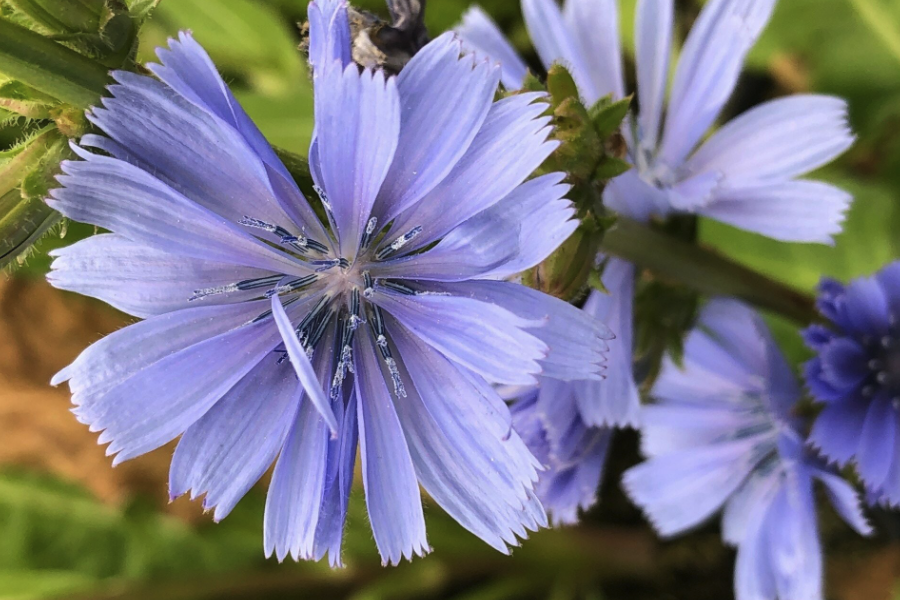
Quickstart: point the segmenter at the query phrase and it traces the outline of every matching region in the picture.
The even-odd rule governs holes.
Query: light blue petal
[[[465,153],[481,128],[490,109],[499,81],[500,69],[484,61],[476,61],[473,56],[459,58],[463,46],[453,33],[445,33],[420,50],[403,69],[397,81],[400,99],[402,127],[395,157],[376,204],[376,217],[385,225],[420,200],[446,177]]]
[[[527,526],[530,520],[525,505],[537,474],[532,456],[517,434],[508,430],[508,414],[498,414],[494,409],[495,403],[486,402],[477,389],[470,385],[452,364],[399,325],[392,324],[390,331],[400,353],[400,374],[406,383],[407,397],[396,403],[397,413],[408,443],[419,480],[432,498],[467,529],[501,552],[508,553],[508,545],[517,545],[515,532]]]
[[[267,557],[275,555],[280,562],[289,554],[296,560],[313,558],[315,539],[325,486],[329,430],[315,406],[305,397],[301,403],[287,441],[275,467],[266,502],[264,526],[264,549]],[[322,384],[326,384],[328,373],[322,372]]]
[[[566,0],[563,12],[563,17],[577,45],[584,63],[588,78],[592,81],[594,91],[599,99],[610,94],[616,99],[624,98],[625,93],[619,32],[619,13],[617,0]]]
[[[745,57],[767,23],[774,8],[775,0],[713,0],[705,5],[684,46],[674,78],[660,155],[663,162],[673,167],[680,166],[715,121],[734,89]]]
[[[860,496],[857,492],[848,482],[838,475],[824,470],[816,470],[815,477],[825,485],[828,497],[833,507],[843,520],[861,535],[868,536],[872,534],[873,530],[864,513]]]
[[[451,285],[447,284],[435,285],[434,288],[444,293],[471,298],[502,307],[524,319],[537,323],[537,327],[529,328],[528,332],[545,343],[550,348],[550,354],[541,361],[543,376],[568,381],[584,379],[600,379],[609,349],[608,341],[615,336],[606,324],[570,304],[522,285],[495,281],[469,281]]]
[[[226,394],[207,414],[185,431],[174,453],[169,478],[169,492],[172,499],[190,491],[192,499],[205,494],[203,505],[206,510],[215,509],[215,521],[222,520],[274,462],[284,443],[299,404],[299,392],[296,380],[288,366],[279,364],[273,354],[268,360],[264,359]]]
[[[848,122],[846,101],[834,97],[814,95],[799,95],[768,102],[748,111],[719,130],[691,157],[686,166],[688,171],[694,173],[713,171],[721,172],[732,182],[749,182],[793,179],[815,170],[835,159],[852,145],[854,138]]]
[[[199,302],[190,300],[198,290],[229,286],[242,281],[277,276],[270,271],[178,256],[137,243],[115,234],[100,234],[51,252],[54,259],[48,279],[54,287],[98,298],[118,309],[138,317],[144,318],[199,305],[243,302],[260,296],[259,290],[236,291],[208,296]]]
[[[432,294],[402,295],[378,288],[372,300],[423,340],[451,360],[479,374],[492,383],[525,384],[534,383],[541,370],[539,361],[547,356],[548,347],[528,331],[541,323],[520,317],[500,306],[469,298]]]
[[[893,326],[889,302],[884,289],[875,278],[864,277],[853,281],[847,286],[841,307],[844,317],[844,327],[857,335],[868,336],[873,336],[878,339]]]
[[[727,503],[723,512],[722,525],[722,538],[729,545],[743,548],[754,543],[749,536],[758,534],[753,521],[756,514],[763,507],[769,506],[779,490],[780,476],[781,471],[777,471],[774,477],[772,473],[755,473],[749,477],[747,481],[732,497]]]
[[[669,211],[669,198],[666,192],[648,183],[641,178],[636,169],[632,169],[609,182],[604,192],[603,198],[605,206],[620,214],[639,221],[646,221],[655,216],[665,216]]]
[[[292,323],[286,314],[280,296],[272,296],[271,303],[274,320],[284,343],[292,365],[306,396],[317,409],[333,434],[337,434],[337,420],[329,400],[324,391],[325,387],[319,380],[320,379],[299,339]]]
[[[680,181],[666,190],[669,205],[675,210],[683,212],[694,212],[708,206],[715,198],[715,193],[724,180],[724,176],[716,170],[699,174]]]
[[[376,278],[416,279],[430,281],[460,282],[481,277],[517,260],[519,254],[520,226],[516,215],[493,211],[478,218],[468,220],[449,233],[435,246],[426,251],[371,264],[370,273]]]
[[[491,18],[479,6],[473,6],[463,15],[462,22],[454,29],[461,39],[466,50],[482,53],[491,59],[500,63],[501,69],[501,82],[507,89],[518,90],[523,84],[524,80],[528,73],[528,67]]]
[[[616,334],[615,339],[610,340],[607,367],[604,381],[580,381],[575,384],[576,396],[580,413],[586,424],[597,427],[602,426],[637,427],[640,422],[641,398],[633,373],[632,311],[635,272],[633,264],[617,259],[610,259],[606,266],[602,280],[609,293],[592,292],[584,306],[584,311],[610,327]]]
[[[647,515],[654,527],[661,536],[668,537],[681,533],[701,524],[712,516],[744,482],[760,458],[753,449],[761,439],[756,436],[705,447],[659,456],[626,471],[623,477],[623,485],[628,495]]]
[[[393,161],[400,131],[400,108],[395,79],[385,80],[383,71],[361,71],[354,63],[343,69],[336,63],[320,71],[315,78],[315,112],[318,165],[321,181],[334,215],[340,239],[341,256],[352,257],[358,250],[361,236],[369,220],[374,203]]]
[[[521,219],[519,225],[518,253],[516,257],[479,277],[488,279],[506,279],[535,266],[546,260],[579,226],[574,206],[565,196],[571,187],[563,182],[564,174],[554,173],[527,181],[491,208],[472,218],[473,223],[477,221],[492,223],[504,216],[514,215]]]
[[[569,69],[585,101],[590,105],[600,99],[601,95],[595,84],[585,60],[584,51],[565,21],[555,0],[522,0],[522,9],[525,22],[536,50],[542,61],[548,69],[555,63],[560,63]]]
[[[640,0],[637,7],[635,34],[635,57],[640,110],[638,120],[640,129],[639,138],[641,147],[650,151],[655,151],[659,139],[663,110],[667,88],[674,21],[674,8],[672,0]]]
[[[100,444],[110,443],[106,455],[115,455],[115,465],[165,445],[196,422],[264,358],[271,358],[279,339],[276,329],[269,320],[252,325],[246,325],[171,354],[136,373],[90,404],[81,404],[76,413],[80,421],[90,425],[92,431],[101,431]]]
[[[770,505],[777,491],[777,487],[768,502],[762,502],[750,508],[750,514],[746,516],[745,535],[738,551],[735,573],[735,600],[777,599],[777,589],[770,556],[771,548],[770,536],[771,532],[766,523]]]
[[[543,116],[548,107],[547,103],[536,101],[544,96],[535,93],[518,95],[499,101],[492,106],[481,129],[466,152],[445,179],[415,205],[398,219],[392,230],[401,234],[421,225],[424,231],[408,246],[410,250],[423,247],[439,239],[468,219],[492,207],[515,191],[546,159],[558,147],[558,143],[546,141],[551,132],[549,117]],[[525,218],[524,214],[515,213],[512,219]]]
[[[327,64],[333,61],[339,61],[342,67],[349,65],[352,61],[351,52],[351,31],[348,19],[347,10],[348,4],[346,0],[313,0],[309,5],[307,15],[309,23],[309,63],[315,69],[322,69]]]
[[[83,152],[84,161],[67,161],[62,164],[63,174],[57,178],[63,187],[54,189],[48,204],[73,220],[91,223],[157,249],[192,258],[252,267],[283,273],[305,275],[313,272],[310,267],[254,238],[235,223],[197,204],[139,168],[117,159]]]
[[[713,202],[698,211],[699,214],[781,241],[831,244],[835,235],[841,232],[846,213],[853,199],[851,195],[842,190],[827,184],[809,181],[794,181],[781,183],[764,183],[728,188],[720,188],[715,192]]]
[[[119,330],[94,343],[81,353],[75,361],[55,375],[51,381],[54,386],[68,381],[75,406],[87,404],[103,396],[106,392],[146,367],[187,348],[232,330],[250,321],[268,308],[268,301],[258,301],[233,305],[201,306],[160,315]]]
[[[88,113],[88,119],[106,133],[115,143],[106,145],[115,156],[141,167],[194,201],[234,223],[246,215],[283,225],[290,225],[289,219],[274,196],[262,157],[237,128],[209,111],[208,106],[198,106],[155,79],[126,72],[116,72],[117,85],[109,86],[113,97],[104,98],[101,106]]]
[[[327,552],[331,567],[343,566],[341,552],[343,533],[351,489],[353,482],[354,468],[358,445],[357,404],[354,390],[351,386],[348,391],[349,398],[344,409],[339,439],[329,441],[325,491],[323,496],[316,533],[313,559],[319,561]],[[343,403],[342,398],[337,401]]]
[[[409,449],[389,391],[376,357],[376,349],[369,335],[357,335],[354,355],[356,392],[358,400],[358,416],[363,478],[369,517],[383,564],[398,565],[403,557],[410,561],[414,555],[422,556],[430,551],[425,534],[425,525],[418,485]]]

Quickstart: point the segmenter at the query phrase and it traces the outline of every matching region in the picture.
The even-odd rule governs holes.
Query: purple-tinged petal
[[[784,182],[747,184],[736,187],[720,187],[714,192],[712,202],[698,210],[699,214],[724,222],[738,228],[764,235],[781,241],[832,244],[834,236],[841,232],[846,213],[853,198],[845,191],[824,183],[809,181]]]
[[[100,299],[118,309],[137,317],[144,318],[199,305],[190,300],[198,290],[229,287],[240,282],[274,277],[278,275],[270,271],[178,256],[137,243],[115,234],[100,234],[51,252],[54,259],[47,279],[56,288],[79,293]],[[259,297],[260,290],[235,291],[212,295],[203,299],[202,304],[218,304],[242,302]]]
[[[641,221],[647,221],[654,216],[664,216],[669,210],[669,198],[666,192],[648,183],[641,178],[636,169],[632,169],[609,182],[604,192],[604,205],[618,213],[633,219]]]
[[[875,278],[860,278],[852,282],[847,286],[841,311],[843,317],[842,325],[853,333],[861,335],[874,336],[877,340],[892,327],[891,319],[890,306],[884,289]]]
[[[728,499],[746,479],[760,459],[754,448],[760,441],[759,435],[707,447],[698,448],[656,457],[629,470],[623,475],[623,485],[628,495],[647,515],[654,527],[661,536],[668,537],[681,533],[702,523],[713,515]]]
[[[708,206],[716,197],[715,193],[723,181],[723,177],[721,173],[714,171],[701,173],[678,182],[666,191],[670,206],[677,211],[686,212],[695,212]]]
[[[875,276],[884,291],[889,303],[891,312],[896,319],[900,319],[900,262],[894,262],[884,267]]]
[[[819,351],[835,338],[835,333],[830,329],[822,325],[812,325],[801,332],[805,343],[812,350]]]
[[[52,190],[48,204],[73,220],[91,223],[157,249],[192,258],[252,267],[283,273],[307,275],[312,270],[287,254],[276,250],[252,237],[235,223],[195,203],[139,168],[117,159],[84,153],[85,161],[67,161],[62,164],[63,174],[57,178],[63,187]]]
[[[857,471],[868,488],[879,488],[885,483],[893,463],[898,458],[890,451],[895,447],[897,437],[900,433],[898,429],[898,413],[889,397],[885,395],[874,398],[869,405],[868,411],[860,433],[859,446],[856,457]]]
[[[768,21],[774,8],[775,0],[714,0],[705,5],[686,42],[680,58],[673,83],[660,154],[663,161],[670,166],[680,166],[715,121],[731,94],[737,81],[744,59]]]
[[[507,282],[491,281],[468,281],[463,283],[434,285],[433,288],[441,292],[470,298],[501,307],[525,319],[541,326],[528,328],[528,332],[549,346],[550,354],[540,361],[544,377],[570,381],[586,379],[600,379],[609,349],[608,341],[615,336],[606,324],[570,304],[522,285]]]
[[[766,328],[756,313],[745,304],[735,300],[716,298],[708,303],[703,309],[701,317],[701,326],[712,334],[718,344],[737,361],[747,367],[750,372],[762,375],[767,372],[768,349],[766,337],[763,333]]]
[[[371,264],[370,271],[373,277],[450,282],[460,282],[485,276],[517,260],[519,253],[520,228],[517,215],[491,211],[479,218],[470,219],[450,232],[435,246],[426,251]]]
[[[578,522],[579,511],[585,511],[596,505],[598,490],[602,481],[607,457],[614,430],[606,428],[593,428],[582,449],[582,453],[574,464],[556,467],[552,465],[549,470],[541,474],[539,489],[539,495],[551,515],[553,526],[573,525]]]
[[[604,381],[580,381],[575,384],[576,396],[581,416],[588,425],[599,426],[637,427],[640,421],[640,394],[634,378],[632,360],[633,353],[632,340],[633,317],[632,308],[634,289],[634,267],[629,263],[616,259],[610,259],[603,274],[603,282],[610,294],[592,292],[584,306],[584,311],[610,327],[616,334],[616,338],[609,342],[609,357]]]
[[[642,429],[641,450],[646,456],[653,457],[712,444],[735,436],[737,432],[753,432],[772,427],[771,417],[749,406],[734,405],[720,399],[711,399],[706,402],[664,402],[644,407],[642,413]]]
[[[409,296],[378,289],[372,300],[423,340],[450,359],[479,374],[492,383],[528,384],[536,382],[535,376],[541,372],[539,361],[547,356],[548,347],[528,331],[542,323],[520,317],[501,306],[472,299],[445,295],[422,294]]]
[[[846,395],[843,390],[837,390],[830,384],[826,380],[823,374],[823,365],[821,359],[817,357],[807,362],[804,366],[804,378],[807,386],[815,399],[819,402],[827,403],[834,402],[839,402],[845,399]]]
[[[306,351],[300,341],[292,323],[288,317],[282,304],[281,298],[276,295],[272,297],[271,304],[274,319],[298,379],[306,395],[322,416],[332,433],[336,434],[338,429],[337,420],[329,400]]]
[[[314,70],[320,70],[333,61],[339,61],[342,68],[352,63],[351,50],[351,31],[348,18],[347,9],[348,5],[347,0],[314,0],[309,4],[307,16],[309,23],[309,61]]]
[[[730,181],[783,181],[804,175],[830,162],[853,145],[854,138],[847,121],[847,105],[844,100],[828,96],[798,95],[765,103],[743,114],[726,125],[710,138],[689,160],[686,167],[692,173],[719,171]]]
[[[493,104],[481,129],[466,152],[445,179],[441,182],[412,208],[400,217],[392,230],[396,232],[405,232],[417,226],[423,226],[423,232],[409,245],[409,249],[420,248],[440,239],[450,231],[468,219],[490,208],[516,190],[546,159],[559,145],[555,142],[548,142],[550,117],[542,116],[549,105],[541,101],[542,94],[519,94]],[[515,217],[526,217],[517,213]]]
[[[185,349],[230,331],[246,323],[266,310],[269,302],[261,301],[234,305],[202,306],[160,315],[119,330],[93,344],[83,351],[73,363],[63,369],[53,377],[50,384],[56,386],[68,380],[73,397],[73,403],[77,406],[88,404],[148,366]]]
[[[342,539],[350,493],[353,481],[354,468],[358,445],[357,402],[354,388],[349,388],[349,399],[343,412],[340,437],[329,441],[328,458],[326,473],[326,485],[322,500],[315,537],[314,560],[319,561],[327,552],[331,567],[343,566],[341,555]]]
[[[222,520],[274,462],[284,443],[298,406],[299,396],[298,385],[290,369],[285,365],[279,365],[273,354],[270,360],[263,360],[239,382],[205,415],[185,431],[173,456],[169,478],[170,498],[175,498],[191,491],[191,499],[206,494],[203,505],[206,510],[215,508],[215,521]]]
[[[867,412],[865,403],[851,401],[847,402],[827,405],[816,420],[813,426],[808,442],[825,457],[843,467],[856,454],[866,418]]]
[[[488,115],[499,82],[500,70],[484,61],[476,62],[472,56],[460,58],[461,42],[451,33],[445,33],[420,50],[404,68],[398,78],[397,83],[400,99],[402,127],[395,157],[376,204],[376,217],[385,225],[420,200],[446,177],[468,149]]]
[[[410,561],[415,554],[421,556],[430,551],[425,534],[425,524],[415,471],[403,430],[376,357],[376,350],[369,334],[357,336],[354,356],[362,471],[369,517],[383,564],[398,565],[403,557]]]
[[[640,129],[639,139],[642,148],[651,151],[656,149],[659,138],[668,80],[674,21],[674,8],[672,0],[640,0],[637,6],[635,33],[635,55],[640,106],[638,121]]]
[[[590,73],[580,42],[569,28],[555,0],[522,0],[522,9],[525,22],[536,50],[542,61],[548,69],[555,63],[560,63],[569,69],[585,101],[591,106],[602,97]]]
[[[547,259],[579,226],[574,206],[565,196],[571,188],[562,182],[565,176],[561,173],[552,173],[525,182],[502,200],[489,209],[470,219],[472,227],[477,223],[496,223],[505,216],[514,215],[520,217],[518,233],[518,253],[513,259],[479,276],[488,279],[502,279],[510,277],[533,267]]]
[[[352,256],[357,252],[361,235],[365,229],[377,196],[393,161],[400,131],[400,107],[395,78],[385,79],[383,71],[361,71],[354,63],[341,70],[336,63],[323,70],[315,79],[315,103],[316,137],[321,182],[334,215],[340,239],[341,256]]]
[[[531,518],[526,508],[531,488],[537,477],[534,459],[517,434],[508,430],[508,414],[497,414],[474,386],[470,385],[452,364],[399,325],[391,324],[391,339],[395,341],[401,358],[399,362],[401,376],[406,383],[407,397],[396,403],[397,413],[408,443],[419,480],[430,496],[467,529],[501,552],[508,553],[508,545],[517,545],[516,532],[528,527]]]
[[[864,513],[860,496],[854,488],[843,478],[833,473],[823,470],[816,470],[814,476],[825,485],[828,497],[835,510],[845,522],[861,535],[868,536],[872,534],[873,530]]]
[[[753,473],[746,482],[732,497],[725,506],[722,519],[722,533],[723,539],[726,543],[736,547],[742,547],[747,543],[754,543],[747,538],[758,533],[753,527],[753,517],[760,507],[768,506],[779,489],[779,477],[768,473]]]
[[[618,3],[614,0],[566,0],[562,16],[575,40],[586,70],[586,75],[591,81],[598,99],[611,94],[615,100],[625,97],[625,91],[619,33],[619,18]]]
[[[850,393],[866,379],[871,373],[868,364],[868,355],[858,342],[851,338],[844,337],[835,339],[821,348],[819,358],[821,365],[820,377],[832,388],[843,393]]]
[[[142,168],[201,205],[233,222],[237,222],[249,212],[254,218],[286,225],[289,219],[273,195],[264,163],[257,151],[234,126],[225,122],[205,106],[197,106],[162,83],[152,78],[125,72],[116,72],[117,84],[109,87],[112,97],[102,99],[102,105],[88,113],[89,120],[105,132],[114,143],[106,146],[113,148],[115,156]]]
[[[501,69],[501,82],[507,89],[514,90],[521,88],[528,73],[528,67],[494,22],[480,7],[473,6],[463,15],[462,22],[454,29],[461,39],[466,50],[484,54],[492,60],[499,62]]]
[[[115,455],[114,464],[134,458],[168,443],[196,422],[263,359],[270,355],[278,342],[277,330],[271,322],[265,321],[252,325],[247,325],[176,352],[139,371],[90,404],[81,404],[76,413],[80,421],[90,425],[92,431],[102,431],[100,443],[112,442],[107,449],[107,455]]]

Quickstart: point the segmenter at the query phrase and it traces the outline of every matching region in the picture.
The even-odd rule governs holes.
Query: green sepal
[[[696,323],[700,302],[699,293],[687,287],[658,280],[650,280],[639,283],[635,296],[634,309],[635,335],[635,352],[638,360],[647,376],[643,385],[645,389],[651,388],[661,370],[664,358],[669,357],[677,365],[681,365],[683,359],[685,339]]]
[[[607,138],[619,132],[622,124],[629,111],[633,97],[629,96],[619,101],[612,101],[612,96],[607,96],[596,103],[589,109],[589,113],[591,120],[598,135],[603,138]]]
[[[587,184],[593,176],[596,166],[603,155],[603,142],[592,127],[586,110],[578,98],[570,97],[554,108],[555,124],[555,138],[561,142],[560,146],[547,162],[550,169],[568,172],[570,182],[577,186]]]
[[[547,88],[539,78],[529,71],[526,76],[520,89],[515,91],[514,93],[536,92],[546,92]]]
[[[53,176],[58,170],[60,161],[70,154],[66,139],[54,126],[49,126],[36,136],[4,152],[4,156],[0,156],[0,268],[8,267],[16,258],[24,255],[35,242],[55,224],[61,220],[61,216],[45,204],[44,198],[55,183]]]
[[[6,0],[6,2],[21,14],[37,28],[51,34],[91,33],[99,30],[100,17],[104,8],[104,0]]]
[[[546,260],[523,275],[523,284],[568,302],[576,301],[584,295],[591,275],[595,271],[594,264],[602,237],[589,225],[583,225]]]
[[[51,108],[58,102],[50,96],[37,91],[17,81],[9,81],[0,85],[0,107],[25,118],[34,120],[49,119]]]
[[[96,62],[63,45],[34,32],[0,18],[0,73],[65,103],[84,109],[96,104],[104,93],[109,79],[107,69]]]
[[[626,161],[612,156],[606,155],[601,160],[594,174],[594,179],[605,182],[625,173],[631,169],[632,165]]]
[[[571,73],[563,66],[557,63],[552,65],[548,72],[547,81],[547,89],[551,96],[551,100],[554,106],[558,106],[567,100],[572,99],[579,101],[580,95],[577,86]]]
[[[132,18],[140,22],[148,18],[152,12],[156,9],[160,2],[160,0],[126,0],[127,6]]]

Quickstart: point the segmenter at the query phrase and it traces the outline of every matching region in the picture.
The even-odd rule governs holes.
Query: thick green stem
[[[43,36],[5,20],[0,19],[0,72],[29,86],[68,104],[85,109],[97,103],[103,94],[109,81],[107,69],[88,58]]]
[[[775,312],[803,324],[809,324],[819,319],[812,296],[788,285],[781,283],[748,268],[708,248],[689,243],[657,231],[636,221],[620,218],[614,228],[607,232],[601,248],[605,252],[627,260],[649,270],[661,278],[687,285],[706,295],[735,297],[761,308]]]

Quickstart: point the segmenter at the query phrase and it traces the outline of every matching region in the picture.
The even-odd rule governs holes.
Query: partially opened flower
[[[822,483],[836,511],[862,535],[871,531],[862,513],[854,489],[806,449],[791,409],[800,396],[797,381],[762,321],[749,309],[736,301],[714,300],[704,309],[698,327],[687,339],[683,370],[669,360],[652,392],[658,403],[645,407],[642,447],[649,460],[625,473],[624,485],[629,495],[647,514],[659,533],[669,538],[701,525],[722,510],[722,534],[725,542],[738,548],[735,587],[737,600],[822,600],[822,553],[816,521],[814,481]]]
[[[830,327],[815,324],[805,331],[806,342],[818,355],[806,365],[806,382],[812,394],[824,407],[813,428],[809,441],[827,458],[842,466],[853,460],[874,502],[900,507],[900,330],[897,325],[900,312],[900,263],[892,263],[873,276],[858,279],[845,286],[829,278],[820,285],[819,309],[830,322]]]
[[[490,384],[532,384],[539,375],[599,379],[609,330],[568,304],[499,279],[542,261],[575,227],[561,174],[526,180],[554,148],[538,94],[493,102],[499,70],[460,54],[461,44],[449,33],[423,48],[396,79],[350,64],[345,3],[326,0],[311,4],[311,59],[315,67],[316,133],[309,159],[320,201],[311,205],[230,93],[204,51],[186,33],[159,54],[162,64],[149,67],[159,79],[119,72],[107,98],[89,117],[106,136],[86,135],[78,152],[83,160],[66,163],[50,204],[67,216],[111,230],[58,252],[50,279],[58,287],[92,295],[145,320],[98,341],[53,380],[69,382],[78,417],[100,435],[118,464],[181,437],[171,466],[170,495],[205,495],[204,505],[220,520],[275,461],[265,514],[266,553],[340,562],[340,543],[358,444],[370,523],[385,563],[428,551],[418,484],[454,518],[501,552],[546,519],[533,491],[537,462],[510,427],[511,415]]]
[[[776,0],[712,0],[704,6],[680,54],[670,90],[668,86],[675,19],[673,0],[638,0],[635,26],[638,110],[626,123],[625,136],[633,169],[612,181],[604,194],[604,204],[619,213],[639,221],[680,212],[701,215],[780,240],[800,242],[829,242],[838,231],[851,198],[845,191],[823,183],[796,179],[838,157],[854,140],[847,124],[847,105],[842,99],[813,95],[799,95],[767,102],[741,115],[706,138],[733,92],[745,57],[765,27]],[[570,70],[588,106],[608,95],[621,100],[626,94],[618,27],[617,0],[567,0],[561,10],[555,0],[521,0],[523,15],[537,53],[546,67],[560,62]],[[467,46],[501,62],[503,84],[512,89],[521,87],[528,68],[490,18],[480,8],[472,8],[457,29]],[[620,340],[630,339],[631,280],[617,272],[603,282],[610,291],[608,323]],[[636,408],[639,400],[623,342],[613,341],[613,357],[607,381],[627,393]],[[597,398],[610,423],[622,417]]]

